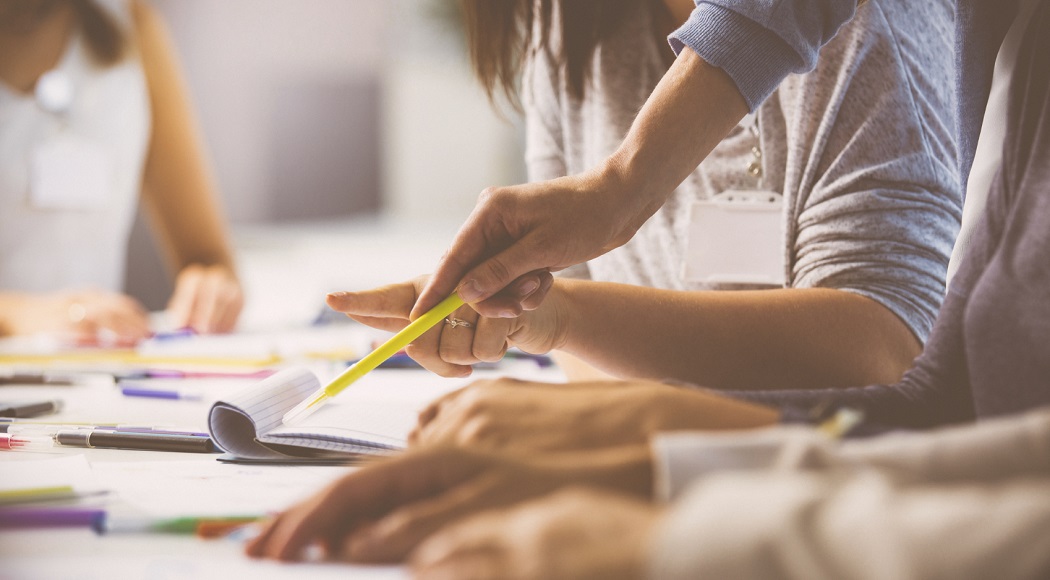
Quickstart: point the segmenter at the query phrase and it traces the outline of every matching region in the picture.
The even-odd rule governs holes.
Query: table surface
[[[100,536],[83,527],[0,531],[0,579],[73,578],[81,579],[146,578],[362,578],[404,578],[407,572],[400,567],[368,567],[326,563],[288,564],[252,560],[243,556],[241,543],[227,539],[208,540],[184,536],[157,534],[124,534]],[[97,480],[108,493],[73,505],[101,505],[109,509],[129,510],[157,515],[207,515],[229,501],[242,513],[275,512],[314,492],[354,467],[232,465],[218,462],[215,454],[202,454],[57,447],[41,452],[0,452],[0,480],[28,461],[45,461],[72,455],[83,455]],[[0,400],[61,398],[65,404],[60,413],[37,420],[179,426],[206,431],[208,409],[214,401],[254,382],[244,379],[182,381],[205,393],[204,400],[167,400],[126,397],[112,384],[68,386],[0,386]],[[418,384],[418,403],[420,407],[437,395],[469,382],[461,379],[442,379],[424,371],[378,371],[369,375],[370,382],[359,387],[381,389],[385,383],[404,385],[409,372],[412,384]],[[519,362],[499,371],[475,372],[475,379],[504,374],[553,382],[564,380],[558,369],[543,369]],[[403,388],[395,396],[403,400],[406,395]]]

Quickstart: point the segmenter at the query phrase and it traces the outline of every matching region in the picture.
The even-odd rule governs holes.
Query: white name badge
[[[692,206],[686,253],[683,268],[683,277],[686,281],[713,284],[765,284],[782,286],[784,282],[785,254],[782,212],[783,200],[781,195],[770,191],[748,190],[735,190],[722,193],[709,200],[697,202]]]
[[[31,204],[38,209],[95,209],[105,205],[113,189],[113,168],[110,154],[101,146],[74,136],[61,136],[49,140],[35,149],[31,161],[30,188]]]

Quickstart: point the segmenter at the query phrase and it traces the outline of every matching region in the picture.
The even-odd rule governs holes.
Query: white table
[[[318,563],[290,565],[267,561],[254,561],[243,556],[241,544],[228,540],[205,540],[192,537],[155,534],[130,534],[98,536],[90,530],[75,528],[0,531],[0,579],[68,578],[110,580],[117,578],[226,578],[405,578],[406,571],[397,567],[367,567]],[[49,452],[0,452],[0,479],[28,461],[43,461],[73,454],[83,454],[101,484],[112,491],[101,500],[105,506],[167,513],[205,515],[227,500],[246,510],[277,511],[297,499],[308,496],[352,467],[252,466],[220,464],[213,454],[174,453],[57,447]],[[113,385],[70,386],[0,386],[0,400],[60,397],[66,404],[59,414],[46,417],[48,421],[76,421],[168,425],[206,430],[207,411],[213,401],[251,382],[212,379],[197,386],[209,394],[204,401],[142,399],[122,396]],[[382,372],[396,373],[403,385],[405,373],[414,373],[425,397],[454,388],[465,381],[441,379],[423,371],[375,371],[369,388],[378,388],[386,376]],[[560,371],[517,365],[510,372],[515,376],[554,381],[562,380]],[[477,378],[494,376],[494,370],[476,373]]]

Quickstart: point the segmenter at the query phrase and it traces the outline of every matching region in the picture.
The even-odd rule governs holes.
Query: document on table
[[[104,493],[105,489],[98,484],[83,454],[50,459],[31,459],[6,461],[0,464],[0,506],[30,502],[80,497]]]
[[[312,457],[338,455],[383,455],[404,449],[407,436],[416,423],[418,412],[427,400],[411,402],[383,396],[383,391],[376,389],[373,396],[340,396],[300,423],[288,426],[282,424],[282,418],[286,412],[320,388],[320,382],[312,372],[304,369],[287,369],[214,405],[209,416],[209,427],[212,437],[219,446],[237,458],[261,460],[273,460],[291,457]]]

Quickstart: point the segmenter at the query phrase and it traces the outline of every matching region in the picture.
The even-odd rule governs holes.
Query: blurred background
[[[431,271],[484,187],[524,182],[523,132],[516,114],[508,109],[497,115],[470,73],[456,0],[152,0],[166,20],[180,56],[233,233],[240,274],[249,294],[241,327],[281,322],[298,323],[317,314],[324,293],[334,290],[367,288]],[[127,290],[152,309],[163,309],[172,282],[141,219],[133,234],[128,257]]]

